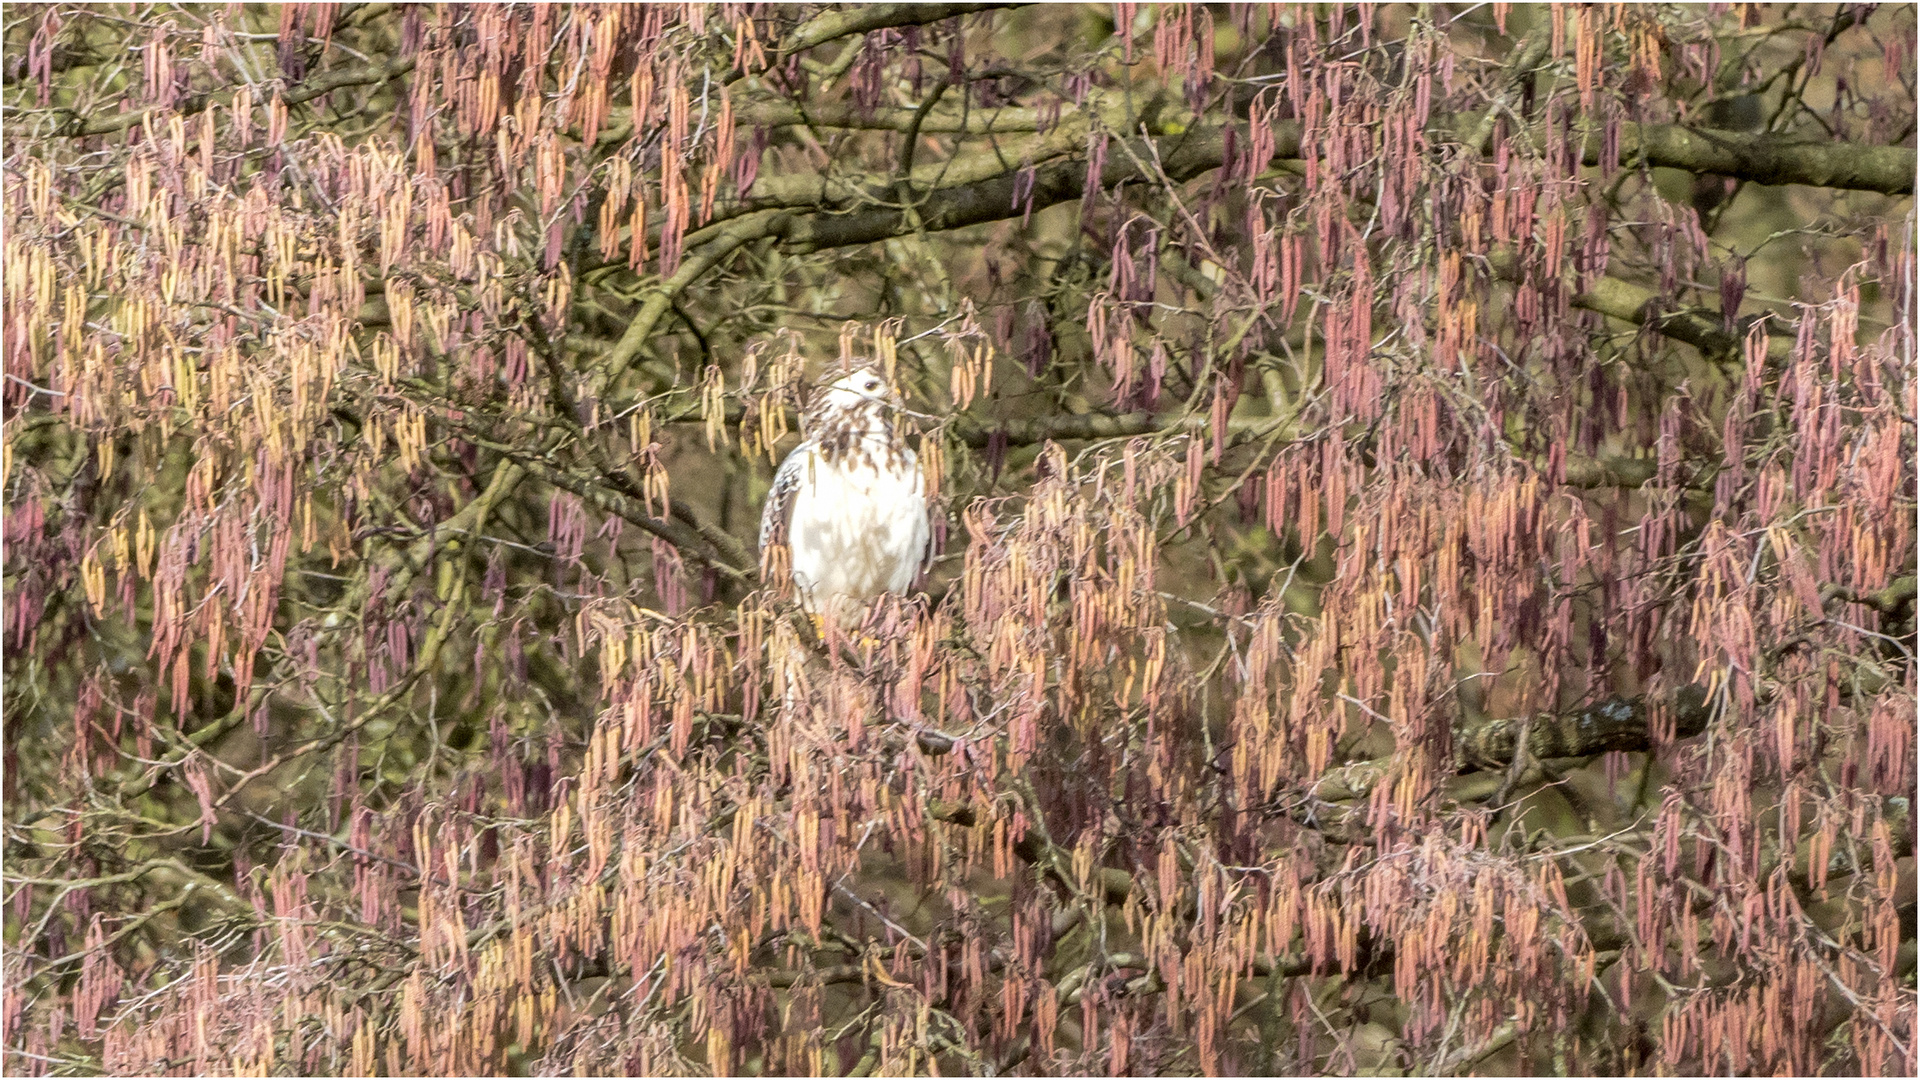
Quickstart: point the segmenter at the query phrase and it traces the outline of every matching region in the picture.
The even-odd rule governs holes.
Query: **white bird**
[[[926,561],[930,532],[925,478],[916,454],[906,443],[897,420],[904,400],[872,363],[861,363],[848,374],[822,385],[801,418],[803,441],[781,463],[764,508],[760,536],[763,565],[778,566],[766,554],[781,544],[789,550],[792,579],[804,607],[811,613],[847,626],[860,621],[866,602],[883,593],[906,593]]]

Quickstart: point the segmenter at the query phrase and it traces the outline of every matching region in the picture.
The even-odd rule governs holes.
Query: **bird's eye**
[[[864,385],[864,389],[869,392],[877,391],[880,387],[880,383],[876,380],[869,379]]]

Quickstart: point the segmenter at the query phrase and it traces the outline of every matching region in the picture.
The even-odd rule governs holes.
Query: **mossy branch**
[[[1917,152],[1913,148],[1824,141],[1808,141],[1764,133],[1755,134],[1664,124],[1625,124],[1619,138],[1619,163],[1633,164],[1643,160],[1649,165],[1725,175],[1751,182],[1770,185],[1789,184],[1880,192],[1889,195],[1913,194]],[[1601,136],[1595,132],[1585,143],[1582,160],[1589,165],[1599,165],[1603,152]]]
[[[1509,765],[1518,753],[1524,731],[1526,753],[1535,759],[1584,757],[1611,751],[1648,750],[1655,744],[1645,698],[1615,697],[1574,712],[1470,721],[1456,728],[1453,739],[1467,761],[1482,768]],[[1705,687],[1689,684],[1674,695],[1675,737],[1689,737],[1704,731],[1711,712]]]
[[[975,2],[971,3],[940,3],[856,5],[848,9],[830,11],[814,17],[791,32],[780,45],[779,53],[782,57],[845,37],[898,26],[921,25],[979,11],[1019,6],[1013,3]]]

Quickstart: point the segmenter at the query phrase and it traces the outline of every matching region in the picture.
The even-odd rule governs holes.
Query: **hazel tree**
[[[1914,10],[1900,5],[363,5],[12,5],[4,23],[5,949],[0,1028],[15,1073],[1868,1073],[1915,1071]],[[814,377],[858,355],[905,386],[936,512],[922,587],[821,636],[753,546],[760,505]]]

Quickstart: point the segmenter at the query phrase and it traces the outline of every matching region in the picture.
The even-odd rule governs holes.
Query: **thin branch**
[[[71,137],[79,137],[117,132],[145,122],[149,118],[173,113],[190,117],[212,107],[228,107],[235,95],[229,93],[220,95],[204,94],[191,96],[172,106],[155,106],[109,116],[86,117],[75,114],[59,129],[58,134]],[[408,74],[416,65],[416,57],[405,57],[383,65],[337,70],[304,82],[297,88],[281,92],[278,97],[287,106],[301,104],[338,89],[383,83]],[[271,104],[269,100],[255,102],[259,105]]]

